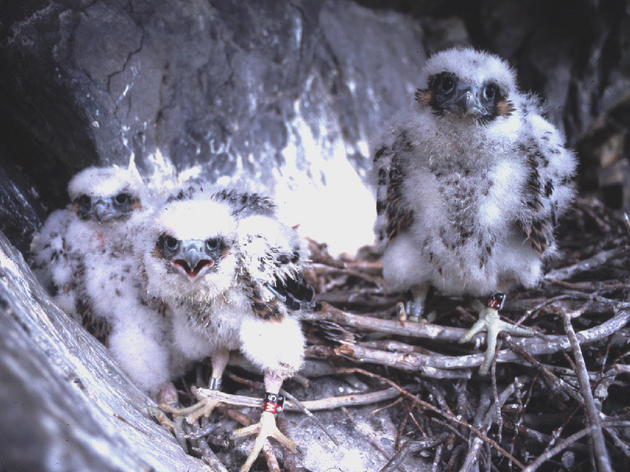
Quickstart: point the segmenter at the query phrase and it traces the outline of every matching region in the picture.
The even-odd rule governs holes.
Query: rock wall
[[[11,472],[56,471],[111,471],[130,470],[181,471],[185,470],[208,471],[212,469],[184,452],[171,435],[148,416],[148,408],[155,405],[131,383],[110,358],[105,347],[52,303],[49,297],[34,278],[20,253],[0,233],[0,324],[2,331],[0,338],[0,401],[4,407],[0,429],[0,470]]]

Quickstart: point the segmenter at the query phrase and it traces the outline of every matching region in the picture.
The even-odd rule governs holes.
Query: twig
[[[545,462],[550,459],[555,455],[562,451],[568,447],[572,444],[588,434],[592,431],[593,427],[588,427],[573,434],[561,441],[558,445],[551,449],[546,452],[540,456],[533,462],[526,467],[522,472],[533,472]]]
[[[510,460],[521,469],[525,467],[519,460],[514,457],[497,443],[488,437],[481,431],[460,418],[443,411],[428,403],[420,399],[391,380],[360,368],[349,368],[347,369],[339,369],[339,373],[360,373],[369,377],[377,379],[390,385],[406,397],[410,399],[422,407],[448,419],[450,421],[465,427],[476,434],[483,441],[488,443],[500,453]]]
[[[448,434],[443,434],[435,438],[429,438],[416,441],[408,440],[391,459],[379,472],[394,472],[410,452],[416,453],[425,449],[431,448],[443,443],[448,438]]]
[[[593,291],[608,291],[624,289],[628,288],[628,283],[621,281],[612,281],[608,282],[598,281],[574,282],[570,282],[554,279],[548,279],[548,281],[555,284],[572,290]]]
[[[563,392],[568,395],[582,405],[583,403],[583,399],[573,387],[560,378],[558,377],[545,366],[537,360],[521,347],[514,343],[510,337],[506,336],[504,340],[508,346],[514,350],[524,358],[535,368],[540,372],[553,392]]]
[[[516,423],[509,421],[505,421],[504,424],[505,427],[514,431],[531,439],[536,441],[541,444],[549,444],[552,440],[552,436]]]
[[[202,440],[197,440],[196,445],[192,449],[200,455],[202,460],[213,468],[213,471],[220,472],[229,472],[225,466],[218,458],[209,446],[206,441]]]
[[[615,444],[622,452],[626,457],[626,458],[630,459],[630,446],[620,438],[616,431],[612,430],[612,428],[608,427],[603,430],[612,438],[612,439]]]
[[[311,411],[317,411],[341,408],[343,407],[368,405],[392,399],[400,395],[395,387],[374,392],[355,394],[324,398],[316,400],[301,401],[302,406]],[[196,391],[199,397],[207,398],[221,401],[222,403],[236,406],[256,408],[262,408],[262,399],[240,395],[229,394],[224,392],[202,388],[198,388]],[[284,407],[285,411],[304,411],[288,399]]]
[[[375,331],[387,334],[395,334],[426,339],[437,339],[447,341],[457,341],[467,330],[463,328],[448,327],[430,324],[415,323],[413,322],[402,323],[398,321],[382,319],[371,316],[350,314],[334,307],[326,303],[322,303],[322,309],[317,312],[303,314],[302,319],[312,321],[324,320],[331,321],[351,327],[371,331]]]
[[[304,406],[303,402],[299,401],[296,397],[284,389],[281,389],[280,392],[299,409],[299,410],[310,418],[329,438],[334,445],[338,447],[340,445],[336,438],[331,434],[329,433],[327,429],[318,417],[315,416],[309,409]]]
[[[494,401],[489,408],[480,429],[485,435],[492,425],[493,421],[498,418],[502,407],[508,399],[521,385],[521,380],[517,377],[512,384],[502,391],[497,400],[496,405]],[[475,437],[472,444],[469,449],[465,461],[460,470],[466,472],[472,470],[477,459],[477,455],[482,445],[482,439],[479,437]]]
[[[354,270],[347,267],[342,268],[336,267],[332,267],[327,264],[323,265],[327,272],[338,273],[359,278],[376,286],[381,290],[383,289],[383,282],[382,278],[368,274],[364,274],[358,270]],[[317,268],[314,269],[317,271]]]
[[[419,371],[427,377],[440,378],[468,378],[470,373],[459,371],[450,376],[447,370],[468,369],[478,367],[482,363],[484,355],[480,353],[461,356],[449,356],[437,354],[428,355],[414,352],[394,353],[366,348],[357,343],[343,345],[333,351],[316,346],[315,349],[307,348],[306,355],[328,357],[332,354],[350,358],[357,362],[379,364],[415,372]],[[532,355],[552,354],[570,349],[571,345],[567,337],[559,335],[547,335],[543,338],[521,338],[513,340],[513,343]],[[630,311],[619,311],[610,319],[597,326],[578,332],[576,336],[580,344],[588,344],[608,337],[627,324],[630,319]],[[497,362],[522,362],[521,356],[509,350],[502,350],[497,353]],[[434,325],[423,325],[438,328],[442,328]],[[383,320],[376,320],[385,323],[390,323]]]
[[[346,417],[352,424],[355,430],[364,436],[372,445],[376,449],[381,453],[386,460],[390,461],[391,457],[381,444],[380,439],[376,437],[371,433],[361,430],[357,425],[354,419],[350,414],[345,407],[342,407],[342,411],[343,411]],[[395,467],[403,472],[407,472],[407,469],[401,464],[399,464]]]
[[[603,265],[610,260],[626,253],[629,248],[623,247],[617,247],[607,251],[603,251],[588,259],[582,260],[575,264],[565,267],[553,270],[549,272],[545,275],[545,279],[550,281],[559,280],[567,280],[579,273],[586,272]]]
[[[268,469],[269,472],[281,472],[277,459],[273,451],[273,449],[268,439],[264,443],[262,450],[266,460]],[[252,424],[252,421],[246,415],[221,405],[217,408],[229,417],[243,426],[248,426]]]
[[[421,373],[424,377],[447,379],[463,378],[467,379],[471,377],[472,373],[463,369],[479,366],[483,359],[483,354],[479,354],[455,357],[437,354],[403,353],[382,351],[365,347],[361,344],[352,344],[346,343],[334,350],[334,354],[338,356],[348,358],[360,363],[373,363],[393,367],[403,370]]]
[[[441,460],[443,445],[439,445],[436,449],[436,450],[434,458],[432,465],[431,472],[436,472],[438,471],[438,467]]]
[[[576,371],[581,393],[584,399],[584,405],[588,422],[593,428],[591,434],[595,451],[595,458],[600,472],[612,472],[610,460],[606,447],[599,413],[595,405],[593,396],[584,359],[580,345],[572,326],[569,314],[564,314],[563,319],[564,327],[572,347],[577,369]]]

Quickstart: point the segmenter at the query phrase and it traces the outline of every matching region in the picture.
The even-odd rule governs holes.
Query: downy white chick
[[[66,240],[66,235],[69,225],[78,218],[75,213],[68,209],[61,209],[54,211],[49,215],[44,224],[34,236],[30,246],[30,261],[33,271],[41,284],[54,298],[58,306],[67,313],[74,317],[78,317],[76,307],[76,283],[75,279],[80,269],[80,259],[77,252],[72,252],[71,247]]]
[[[304,293],[312,297],[312,292],[302,286],[299,274],[304,254],[289,228],[283,227],[273,216],[273,207],[252,194],[225,191],[210,198],[172,200],[156,213],[150,228],[142,235],[138,246],[143,248],[141,253],[147,294],[166,305],[173,322],[173,332],[177,348],[191,359],[210,356],[212,364],[211,388],[218,388],[231,351],[238,350],[263,372],[266,392],[265,406],[259,423],[234,434],[238,437],[258,433],[254,447],[241,471],[247,471],[258,455],[266,437],[272,436],[286,446],[295,450],[295,445],[278,430],[275,423],[275,415],[281,406],[279,391],[284,380],[297,372],[303,361],[304,338],[298,321],[290,315],[286,302],[297,302]],[[203,400],[191,408],[171,411],[176,414],[189,414],[189,422],[210,413],[217,402]]]
[[[393,131],[375,153],[374,164],[377,182],[377,234],[385,245],[383,264],[384,276],[391,290],[408,291],[410,298],[401,308],[403,316],[417,317],[422,314],[428,289],[431,285],[444,294],[486,296],[518,286],[532,287],[542,278],[542,261],[557,251],[553,229],[557,218],[567,209],[574,195],[572,181],[576,165],[574,154],[564,146],[564,140],[558,130],[543,117],[536,97],[518,91],[514,71],[498,56],[470,49],[450,49],[436,54],[426,61],[422,88],[417,91],[413,109],[399,120]],[[488,348],[481,372],[486,373],[494,352],[494,342],[499,330],[504,329],[517,334],[528,334],[498,320],[498,313],[504,297],[497,293],[482,312],[480,322],[463,340],[487,326]]]
[[[83,284],[86,258],[86,254],[101,253],[118,244],[125,232],[127,220],[139,206],[140,198],[141,180],[132,162],[127,170],[116,166],[102,168],[90,167],[76,174],[68,183],[68,192],[71,202],[66,209],[52,212],[39,232],[35,235],[31,244],[31,251],[34,270],[41,282],[53,295],[58,305],[68,313],[76,317],[81,312],[85,312],[84,297],[77,297]]]
[[[144,303],[141,296],[138,268],[132,251],[130,234],[135,230],[146,208],[148,198],[142,179],[132,161],[127,169],[114,166],[101,168],[91,167],[80,172],[71,179],[67,189],[71,200],[69,209],[53,212],[32,244],[33,258],[41,281],[50,288],[57,303],[70,314],[81,318],[91,332],[105,342],[122,368],[142,390],[153,395],[169,378],[169,348],[164,342],[165,323],[164,316]]]

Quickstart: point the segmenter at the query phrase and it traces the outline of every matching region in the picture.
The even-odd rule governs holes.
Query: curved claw
[[[484,308],[479,315],[479,320],[457,341],[460,343],[468,342],[478,333],[485,330],[487,332],[486,339],[486,349],[483,361],[478,372],[482,375],[487,375],[494,356],[498,334],[502,331],[519,336],[533,336],[534,332],[528,328],[519,327],[501,320],[498,311],[492,308]]]
[[[281,444],[291,450],[292,452],[297,453],[297,447],[295,443],[281,432],[277,427],[275,415],[269,412],[263,411],[258,423],[234,431],[231,435],[232,439],[240,438],[254,434],[257,434],[254,444],[246,461],[241,468],[239,472],[248,472],[262,449],[267,438],[272,437]]]
[[[212,412],[221,401],[207,398],[202,398],[195,404],[185,408],[177,408],[164,404],[160,404],[160,409],[166,412],[180,417],[185,416],[187,423],[193,425],[200,417],[209,417]]]
[[[418,323],[426,323],[432,321],[430,318],[436,315],[432,312],[426,319],[422,317],[424,310],[424,306],[413,301],[407,301],[406,303],[398,302],[395,309],[396,311],[398,320],[402,322],[408,321]]]
[[[185,450],[187,450],[186,444],[185,433],[182,422],[182,417],[177,417],[172,421],[164,414],[165,408],[164,410],[161,405],[160,408],[150,407],[148,411],[151,416],[163,426],[167,427],[174,435],[181,447]],[[174,408],[167,405],[168,408]]]

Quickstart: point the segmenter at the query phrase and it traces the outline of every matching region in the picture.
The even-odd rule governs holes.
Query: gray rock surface
[[[62,188],[72,173],[90,163],[126,163],[132,154],[140,166],[151,171],[157,154],[171,160],[180,170],[197,164],[203,176],[215,182],[245,181],[249,186],[275,195],[291,223],[301,224],[311,236],[327,240],[339,250],[351,250],[372,240],[374,205],[371,192],[365,185],[370,159],[370,141],[382,133],[384,119],[413,99],[417,76],[424,60],[421,27],[410,18],[391,12],[377,14],[350,1],[259,2],[254,4],[231,1],[178,0],[125,3],[100,0],[93,2],[42,2],[37,6],[14,6],[10,20],[3,22],[6,36],[0,44],[0,64],[19,73],[0,77],[0,85],[14,119],[39,143],[42,152],[20,155],[43,199],[53,207],[65,204]],[[49,172],[51,162],[61,167],[60,172]]]
[[[147,409],[153,403],[133,385],[113,362],[104,346],[55,306],[36,280],[20,254],[0,232],[0,324],[2,331],[0,338],[0,403],[4,406],[0,430],[0,469],[12,472],[57,471],[118,471],[122,470],[187,471],[209,471],[213,470],[193,457],[186,455],[168,431],[150,418]]]

